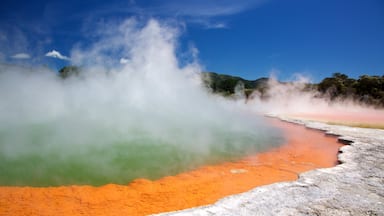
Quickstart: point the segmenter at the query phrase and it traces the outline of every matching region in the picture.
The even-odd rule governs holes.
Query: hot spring
[[[179,30],[151,19],[144,25],[133,18],[118,24],[101,26],[94,34],[94,42],[89,45],[78,45],[72,49],[71,56],[72,64],[81,65],[80,75],[61,79],[55,72],[43,68],[0,67],[0,185],[47,186],[81,184],[100,185],[110,183],[126,184],[136,178],[155,179],[193,169],[201,165],[233,160],[280,145],[284,140],[279,130],[268,125],[262,118],[246,112],[239,105],[212,95],[201,86],[199,73],[202,69],[194,60],[181,64],[177,57]]]

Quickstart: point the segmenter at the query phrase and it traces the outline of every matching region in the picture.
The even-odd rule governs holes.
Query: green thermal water
[[[50,132],[50,126],[39,126],[24,130],[2,131],[0,135],[0,185],[39,186],[76,185],[88,184],[93,185],[101,185],[109,183],[126,184],[136,178],[142,178],[155,179],[189,170],[205,164],[211,164],[238,159],[246,155],[277,146],[283,142],[282,137],[276,132],[263,135],[228,131],[223,128],[214,131],[215,140],[210,141],[209,146],[201,146],[194,148],[193,143],[194,136],[192,133],[189,144],[178,143],[177,132],[174,133],[176,142],[172,143],[167,142],[158,137],[143,133],[139,135],[129,136],[112,141],[102,138],[107,133],[95,133],[94,139],[89,139],[75,145],[71,141],[71,135],[66,136],[65,140],[57,140],[58,136],[48,139]]]

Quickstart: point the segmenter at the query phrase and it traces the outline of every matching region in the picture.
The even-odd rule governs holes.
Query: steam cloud
[[[248,108],[263,114],[315,119],[328,122],[349,123],[358,125],[375,126],[381,126],[384,119],[384,111],[351,99],[352,98],[343,98],[332,100],[326,95],[320,95],[318,91],[314,90],[306,89],[306,85],[311,81],[305,77],[299,75],[296,80],[286,83],[281,83],[273,76],[268,80],[266,95],[261,95],[259,91],[254,91],[247,103]]]
[[[0,149],[2,184],[33,184],[40,185],[93,183],[88,180],[93,177],[97,180],[95,184],[101,184],[110,182],[125,183],[133,178],[142,177],[157,177],[179,170],[179,163],[184,163],[210,156],[213,150],[222,155],[231,155],[235,152],[262,150],[272,144],[278,144],[283,140],[277,130],[269,127],[259,118],[252,115],[247,115],[235,105],[208,94],[200,85],[200,66],[193,61],[181,67],[175,55],[178,32],[176,28],[151,20],[144,25],[132,18],[119,24],[107,23],[95,32],[95,42],[89,46],[79,45],[72,50],[70,59],[82,67],[80,75],[63,80],[51,71],[42,69],[30,70],[19,68],[3,68],[0,75]],[[137,161],[150,164],[147,172],[140,170],[140,166],[134,166]],[[19,176],[29,176],[27,181]],[[186,154],[177,154],[180,149]],[[113,175],[122,179],[113,179]]]

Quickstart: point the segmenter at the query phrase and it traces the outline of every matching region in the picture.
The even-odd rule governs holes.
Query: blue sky
[[[341,72],[355,78],[363,74],[384,75],[384,1],[380,0],[213,0],[197,0],[193,1],[175,0],[163,1],[159,0],[93,1],[89,0],[77,1],[41,1],[3,0],[0,4],[0,62],[5,63],[32,65],[48,65],[54,68],[58,68],[69,63],[68,58],[73,47],[80,43],[92,43],[88,31],[101,21],[118,20],[134,17],[144,20],[151,18],[177,23],[183,29],[180,38],[180,50],[193,46],[199,50],[199,60],[206,70],[235,75],[250,79],[254,79],[274,73],[282,80],[288,80],[298,73],[308,76],[317,82],[335,72]]]

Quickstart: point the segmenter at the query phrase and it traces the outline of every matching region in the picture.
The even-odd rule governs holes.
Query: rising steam
[[[99,27],[92,35],[94,42],[90,45],[78,44],[73,50],[70,58],[74,64],[82,66],[80,74],[63,80],[53,72],[45,69],[3,68],[0,74],[0,173],[0,184],[43,185],[72,184],[102,184],[110,182],[125,183],[137,177],[156,178],[191,168],[203,163],[220,161],[260,150],[281,142],[281,137],[277,131],[267,126],[260,118],[246,114],[230,103],[208,94],[199,83],[201,67],[194,62],[180,66],[175,53],[177,44],[178,30],[152,19],[144,25],[132,18],[119,24],[108,23]]]
[[[309,119],[334,123],[339,123],[359,126],[376,127],[383,127],[384,117],[384,110],[376,108],[347,97],[345,98],[340,98],[331,100],[330,96],[320,94],[316,89],[312,89],[307,86],[310,82],[310,80],[302,76],[297,76],[297,79],[291,82],[281,83],[273,76],[268,80],[266,91],[263,96],[258,90],[253,93],[247,103],[248,108],[263,114],[271,115],[284,116]]]

